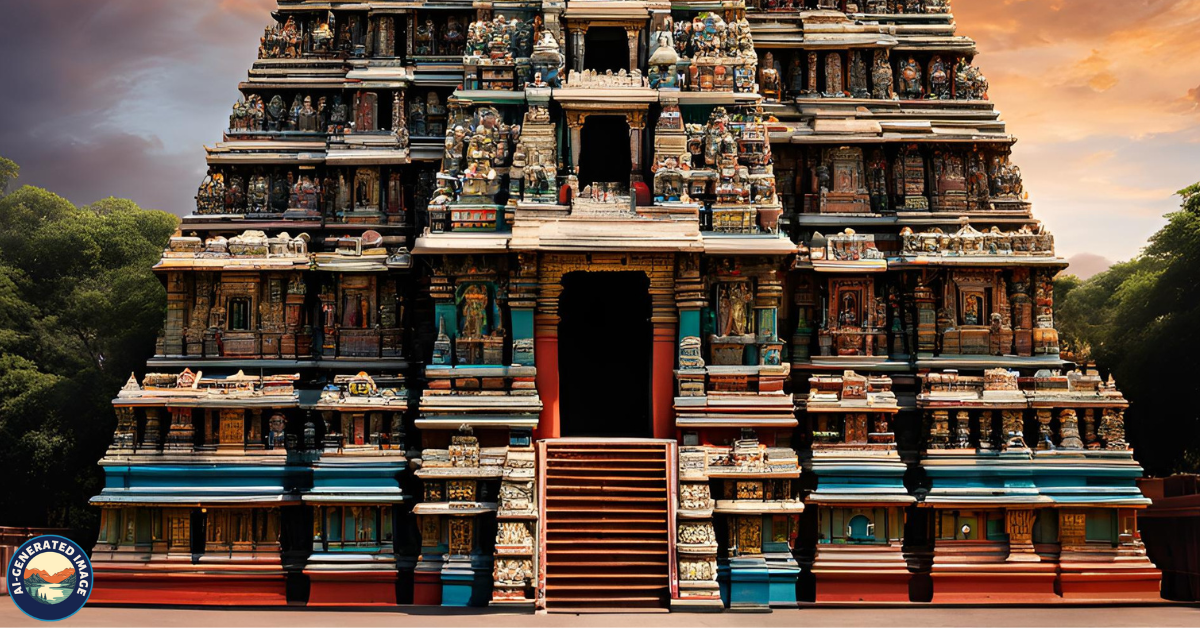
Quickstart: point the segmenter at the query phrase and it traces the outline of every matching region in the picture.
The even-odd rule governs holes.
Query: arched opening
[[[629,71],[630,67],[629,41],[625,29],[620,27],[604,26],[590,26],[587,31],[584,40],[585,49],[584,60],[584,69],[594,70],[600,74],[610,69],[614,74],[622,69]]]
[[[623,189],[629,185],[632,163],[632,156],[630,146],[630,128],[624,116],[616,115],[592,115],[587,118],[581,133],[581,145],[579,171],[580,188],[597,182],[604,183],[612,182],[619,183]]]
[[[874,526],[868,517],[860,514],[852,517],[848,523],[848,537],[851,542],[856,543],[868,543],[874,541]]]
[[[559,310],[559,375],[561,418],[561,435],[565,437],[607,437],[652,438],[651,392],[652,336],[650,286],[649,279],[643,272],[572,272],[563,276]]]

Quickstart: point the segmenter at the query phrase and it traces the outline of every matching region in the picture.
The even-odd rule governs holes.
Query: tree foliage
[[[101,487],[102,476],[97,465],[111,439],[115,421],[110,399],[132,371],[141,371],[152,350],[165,313],[165,291],[150,269],[177,225],[177,218],[164,212],[143,210],[130,201],[110,198],[81,208],[46,190],[26,185],[5,195],[4,188],[19,173],[14,163],[0,157],[0,474],[6,486],[0,493],[0,525],[66,526],[82,532],[94,526],[95,514],[86,503]]]
[[[19,172],[19,168],[16,163],[6,158],[0,157],[0,196],[6,192],[8,184],[18,176]]]
[[[1168,224],[1155,234],[1142,254],[1082,283],[1073,277],[1061,278],[1056,286],[1059,325],[1067,345],[1091,357],[1104,372],[1112,373],[1132,405],[1127,414],[1127,432],[1138,458],[1150,474],[1200,471],[1200,410],[1193,401],[1200,392],[1200,378],[1194,376],[1200,363],[1200,183],[1181,191],[1182,210],[1168,215]]]

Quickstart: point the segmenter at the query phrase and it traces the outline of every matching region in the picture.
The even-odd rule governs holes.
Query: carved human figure
[[[744,282],[723,284],[723,288],[718,309],[720,313],[720,333],[724,336],[741,336],[747,334],[749,317],[748,309],[753,297],[748,285]]]
[[[930,98],[946,100],[951,98],[952,88],[952,79],[948,68],[940,55],[936,55],[931,59],[929,71]]]
[[[850,62],[849,85],[851,94],[853,98],[870,98],[871,94],[868,88],[868,71],[867,64],[864,58],[864,53],[853,49],[850,53]]]
[[[267,130],[275,132],[285,130],[287,125],[287,108],[282,96],[276,94],[269,102],[266,108]]]
[[[305,132],[321,132],[320,123],[317,111],[312,105],[312,101],[311,96],[304,98],[303,105],[298,114],[298,130]]]
[[[911,100],[919,99],[924,95],[924,90],[922,82],[923,74],[920,66],[914,57],[910,56],[906,62],[901,66],[898,79],[899,83],[899,94],[902,99]]]
[[[478,339],[483,337],[486,324],[486,313],[488,298],[486,286],[475,284],[468,287],[463,294],[463,320],[462,337],[468,339]]]
[[[840,53],[833,52],[826,54],[825,60],[826,64],[825,73],[826,88],[824,94],[827,97],[844,97],[845,88],[842,57]]]
[[[287,130],[291,131],[295,131],[299,130],[300,119],[304,106],[301,96],[297,95],[294,99],[290,109],[287,124]]]
[[[895,96],[892,67],[888,59],[888,53],[884,50],[876,50],[872,72],[872,97],[877,99],[886,100],[892,100]]]
[[[762,63],[759,76],[760,88],[765,98],[772,100],[779,100],[781,97],[781,71],[778,63],[775,61],[773,53],[767,52]]]

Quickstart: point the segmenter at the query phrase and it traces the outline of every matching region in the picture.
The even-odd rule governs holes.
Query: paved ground
[[[839,626],[873,628],[905,626],[928,628],[947,626],[988,626],[1069,628],[1079,626],[1109,626],[1200,627],[1200,606],[1152,606],[1148,607],[1107,607],[917,608],[830,608],[777,611],[770,614],[604,614],[566,615],[503,614],[484,611],[465,611],[448,614],[439,609],[411,608],[379,610],[332,611],[297,608],[266,610],[217,610],[87,607],[59,625],[66,626],[131,627],[144,626],[226,628],[240,626],[301,628],[310,626],[387,627],[445,626],[458,628],[555,627],[593,627],[608,626],[668,628],[676,626],[739,627],[766,628],[780,626]],[[0,597],[0,627],[47,626],[24,615],[6,597]]]

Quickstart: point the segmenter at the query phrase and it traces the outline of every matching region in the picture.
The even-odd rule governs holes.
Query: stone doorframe
[[[565,112],[569,133],[572,172],[578,176],[581,153],[582,130],[588,117],[594,115],[624,116],[630,130],[629,137],[631,156],[631,182],[641,180],[642,164],[642,143],[649,107],[648,103],[582,103],[560,102]]]
[[[534,318],[535,360],[537,368],[537,386],[543,405],[536,439],[559,438],[561,433],[558,356],[559,301],[563,290],[561,277],[572,272],[643,272],[650,280],[651,322],[653,330],[651,399],[653,434],[655,438],[671,439],[675,437],[673,410],[675,354],[678,323],[675,289],[675,253],[648,253],[614,252],[610,253],[543,253],[539,262],[537,303]]]
[[[567,28],[570,34],[570,42],[573,61],[572,67],[575,71],[583,72],[585,65],[585,38],[587,32],[591,26],[623,28],[626,32],[629,52],[629,64],[627,70],[631,72],[639,67],[638,52],[640,33],[646,26],[646,20],[581,20],[577,18],[568,18]]]

